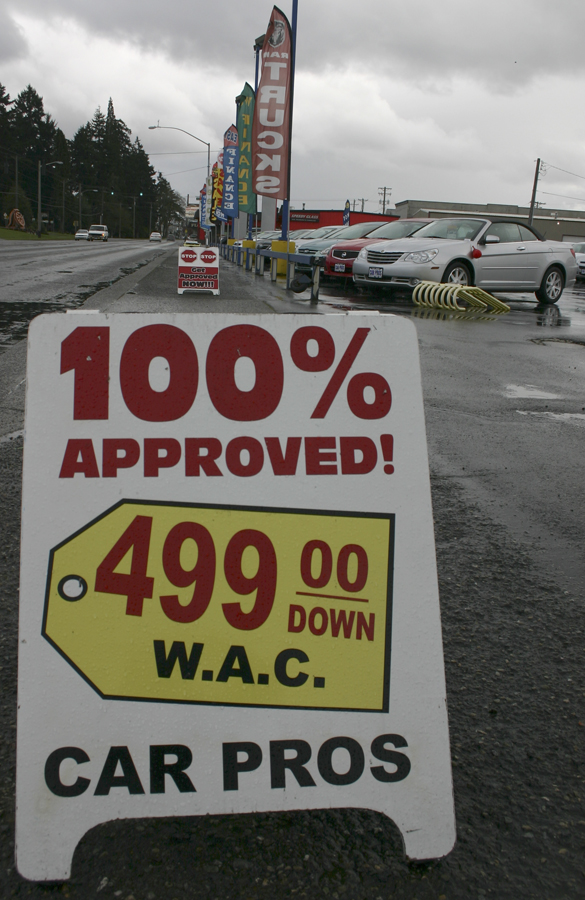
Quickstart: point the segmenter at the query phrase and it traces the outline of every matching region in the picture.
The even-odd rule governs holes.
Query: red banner
[[[275,6],[272,12],[262,51],[262,72],[255,103],[253,124],[252,151],[253,189],[255,193],[282,199],[288,199],[288,177],[291,113],[292,38],[290,25],[286,16]]]

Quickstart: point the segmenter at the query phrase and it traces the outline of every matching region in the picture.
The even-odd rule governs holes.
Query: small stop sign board
[[[364,316],[105,315],[77,314],[39,316],[29,331],[23,497],[17,785],[17,866],[29,880],[67,879],[76,845],[87,830],[108,819],[336,807],[372,808],[392,818],[402,833],[407,856],[416,859],[444,856],[454,845],[455,831],[433,530],[417,342],[414,325],[403,318]]]
[[[182,294],[186,291],[200,291],[211,292],[215,295],[219,295],[219,253],[216,247],[188,246],[181,246],[178,253],[178,294]]]

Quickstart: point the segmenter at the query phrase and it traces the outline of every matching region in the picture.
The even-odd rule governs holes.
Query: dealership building
[[[423,200],[406,200],[396,203],[396,214],[401,218],[443,218],[453,216],[477,216],[495,219],[511,219],[528,223],[529,215],[529,208],[508,204],[486,204],[439,202]],[[554,211],[538,208],[534,210],[533,227],[547,239],[564,241],[573,243],[585,240],[585,211],[561,210]],[[391,209],[385,212],[392,213]]]

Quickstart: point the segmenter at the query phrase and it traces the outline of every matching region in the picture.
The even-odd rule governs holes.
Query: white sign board
[[[219,295],[219,251],[216,247],[193,246],[181,246],[178,252],[178,283],[177,290],[179,295],[186,291],[204,291]]]
[[[98,823],[117,818],[345,807],[376,809],[394,819],[411,859],[441,857],[453,847],[455,833],[437,578],[417,339],[412,322],[396,317],[52,314],[34,319],[29,335],[23,500],[17,782],[17,865],[22,876],[34,880],[66,880],[77,841]]]

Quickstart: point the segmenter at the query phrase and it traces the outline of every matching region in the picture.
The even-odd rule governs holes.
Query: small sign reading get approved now
[[[20,873],[33,880],[67,879],[76,844],[89,828],[107,819],[353,806],[378,810],[391,817],[402,832],[408,857],[422,859],[448,854],[455,837],[447,720],[431,505],[416,334],[411,322],[395,317],[176,315],[44,315],[31,324],[29,343],[23,498],[17,793],[17,862]]]

